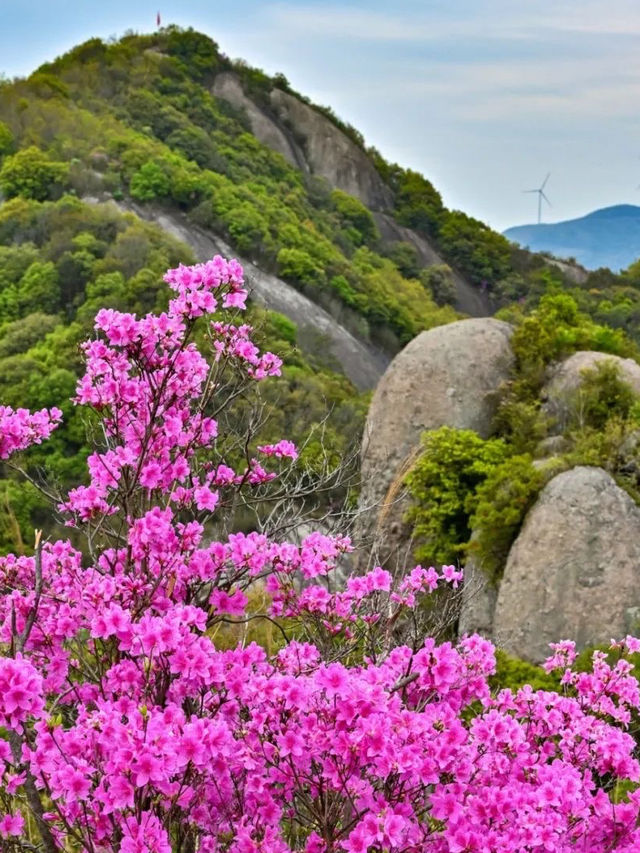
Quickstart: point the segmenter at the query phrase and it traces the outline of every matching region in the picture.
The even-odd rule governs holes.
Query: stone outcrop
[[[244,90],[240,78],[234,72],[224,71],[215,76],[212,93],[245,112],[252,132],[262,143],[281,154],[290,164],[304,173],[324,177],[331,187],[339,189],[361,200],[373,213],[384,244],[397,241],[408,242],[416,248],[420,262],[426,267],[445,263],[441,256],[424,236],[398,223],[385,212],[393,207],[393,193],[383,180],[366,152],[321,112],[293,95],[277,88],[271,89],[269,104],[257,103]],[[475,317],[484,317],[491,313],[488,296],[472,286],[458,272],[452,270],[456,291],[456,309]]]
[[[393,195],[380,176],[368,155],[327,117],[295,96],[275,87],[270,94],[270,107],[264,108],[257,104],[244,92],[240,79],[232,72],[222,72],[214,81],[213,94],[229,102],[246,113],[252,132],[261,142],[282,154],[289,163],[304,172],[324,177],[330,185],[352,195],[374,210],[385,210],[393,204]]]
[[[546,385],[542,392],[543,410],[553,421],[552,432],[556,434],[561,433],[566,426],[572,407],[576,402],[576,398],[585,370],[592,370],[601,364],[608,362],[615,364],[619,370],[621,379],[629,385],[636,394],[640,395],[640,366],[636,361],[596,351],[578,351],[554,368]]]
[[[359,199],[366,205],[375,210],[385,210],[393,204],[393,195],[380,176],[371,160],[365,152],[324,115],[294,96],[277,88],[271,91],[271,104],[281,124],[295,129],[296,137],[300,139],[309,171],[326,179],[332,187],[340,189]]]
[[[213,95],[227,101],[237,108],[245,111],[253,134],[260,142],[281,154],[291,165],[305,172],[309,171],[304,155],[291,135],[249,97],[245,94],[238,76],[232,72],[224,72],[217,75],[214,82]]]
[[[389,363],[389,357],[383,350],[356,337],[323,308],[280,278],[264,271],[247,259],[240,256],[218,235],[211,231],[205,231],[189,222],[180,214],[127,201],[118,203],[119,210],[134,212],[139,216],[153,221],[165,231],[190,246],[198,260],[206,260],[216,254],[237,258],[243,266],[246,283],[253,298],[265,307],[288,316],[298,326],[298,338],[304,351],[305,337],[322,340],[326,353],[340,365],[344,373],[359,390],[373,389]],[[98,203],[98,199],[84,199]]]
[[[576,467],[553,478],[546,486],[526,518],[522,529],[510,551],[498,595],[493,623],[493,637],[498,646],[521,658],[539,662],[549,655],[549,643],[565,638],[574,639],[580,648],[609,641],[610,637],[621,637],[637,629],[636,621],[640,610],[640,509],[606,472],[599,468]]]
[[[482,436],[488,435],[497,404],[499,386],[507,379],[514,360],[509,341],[512,329],[508,324],[490,317],[464,320],[422,332],[397,355],[379,383],[370,408],[363,437],[361,511],[355,537],[362,545],[359,566],[367,563],[368,555],[394,568],[402,566],[410,559],[411,547],[403,520],[406,504],[403,494],[402,478],[419,453],[421,432],[445,426],[474,430]]]

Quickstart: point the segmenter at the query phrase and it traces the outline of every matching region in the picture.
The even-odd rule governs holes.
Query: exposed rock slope
[[[327,117],[295,96],[276,88],[271,91],[269,105],[259,104],[246,93],[238,76],[232,72],[221,72],[214,80],[213,93],[246,113],[253,134],[263,143],[284,156],[289,163],[303,172],[325,178],[331,187],[340,189],[359,199],[373,211],[383,242],[387,243],[402,241],[412,244],[416,249],[421,263],[425,266],[446,263],[425,237],[397,223],[386,211],[393,206],[393,194],[382,179],[369,156]],[[460,275],[454,271],[457,295],[456,306],[459,310],[472,316],[486,316],[491,313],[488,298],[473,287]]]
[[[359,199],[370,208],[377,210],[389,208],[393,200],[391,191],[385,184],[366,153],[324,115],[293,95],[276,88],[270,92],[270,109],[260,106],[244,92],[239,78],[232,72],[223,72],[215,78],[213,93],[245,111],[249,120],[252,133],[262,142],[282,154],[290,163],[303,171],[324,177],[332,187],[340,189]]]
[[[294,128],[297,134],[302,140],[302,146],[310,173],[325,177],[330,184],[358,198],[369,207],[375,210],[383,210],[391,206],[393,199],[391,191],[385,184],[367,154],[328,119],[319,112],[292,95],[277,88],[271,91],[271,103],[281,123]]]
[[[253,135],[264,144],[281,154],[290,164],[304,172],[309,172],[303,151],[287,129],[280,126],[275,119],[273,115],[269,115],[245,94],[238,76],[232,72],[219,73],[214,82],[213,91],[214,95],[227,101],[237,108],[245,111],[250,124]]]
[[[380,212],[375,212],[374,218],[382,238],[386,243],[399,242],[406,242],[412,245],[416,250],[420,261],[425,267],[447,264],[427,239],[413,230],[397,223],[390,215]],[[488,296],[482,293],[471,285],[456,271],[452,270],[454,280],[456,288],[456,308],[460,311],[475,317],[488,316],[491,312]]]
[[[213,233],[196,227],[177,214],[129,203],[117,205],[122,209],[131,211],[142,217],[153,221],[166,231],[189,245],[200,260],[205,260],[216,254],[237,258],[243,266],[247,283],[255,299],[264,306],[287,316],[298,326],[300,336],[310,329],[314,336],[320,335],[325,339],[328,352],[341,366],[346,376],[361,390],[374,388],[389,362],[389,357],[384,351],[362,341],[342,326],[325,310],[281,279],[262,270],[245,258],[238,256],[225,241]]]

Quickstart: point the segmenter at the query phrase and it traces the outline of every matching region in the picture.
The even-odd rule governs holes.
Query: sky
[[[159,10],[163,24],[189,25],[211,36],[229,57],[244,59],[270,73],[283,72],[294,89],[333,109],[341,118],[358,128],[386,159],[421,172],[439,189],[447,206],[467,212],[499,230],[537,219],[537,197],[522,190],[537,188],[550,172],[546,193],[552,205],[543,207],[543,222],[561,221],[613,204],[640,202],[640,0],[393,0],[274,0],[152,0],[106,0],[100,3],[77,0],[0,0],[0,72],[8,77],[22,76],[88,38],[120,36],[126,31],[151,32]]]

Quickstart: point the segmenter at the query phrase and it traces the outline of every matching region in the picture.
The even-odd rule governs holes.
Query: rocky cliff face
[[[325,177],[330,184],[359,199],[372,210],[385,210],[393,204],[393,198],[390,189],[386,186],[366,153],[322,114],[289,93],[274,88],[271,93],[271,103],[280,123],[295,129],[296,134],[302,141],[301,145],[310,173]]]
[[[249,120],[251,130],[258,140],[282,155],[290,164],[304,172],[309,172],[309,168],[302,150],[289,131],[278,123],[273,114],[269,114],[245,94],[240,81],[236,74],[229,72],[223,72],[216,77],[213,88],[214,95],[230,103],[238,109],[244,110]]]
[[[355,539],[362,544],[360,564],[370,559],[381,561],[393,568],[401,568],[411,557],[411,545],[403,518],[407,507],[402,480],[420,450],[420,437],[423,431],[448,425],[462,429],[471,429],[486,437],[498,402],[498,388],[509,375],[514,359],[510,344],[511,327],[506,323],[490,318],[464,320],[423,332],[412,341],[395,358],[376,389],[366,423],[362,454],[362,486],[360,503],[361,513]]]
[[[398,223],[389,215],[382,212],[374,212],[374,218],[382,239],[387,243],[400,242],[407,242],[415,248],[420,262],[426,267],[434,265],[443,265],[447,263],[426,238],[413,230]],[[457,271],[451,270],[456,288],[456,309],[473,317],[482,317],[490,314],[491,310],[487,294],[483,294],[471,285]]]
[[[393,201],[391,190],[386,186],[366,153],[324,115],[291,94],[275,88],[270,93],[270,109],[259,106],[244,91],[238,77],[231,71],[217,75],[212,92],[246,112],[253,134],[262,142],[280,153],[294,166],[307,173],[324,177],[333,188],[338,188],[361,200],[365,205],[374,210],[388,209]]]

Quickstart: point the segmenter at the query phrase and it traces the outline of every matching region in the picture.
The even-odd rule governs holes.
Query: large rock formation
[[[365,565],[369,556],[394,568],[404,566],[411,556],[411,547],[403,521],[406,503],[403,497],[402,479],[419,452],[421,432],[445,425],[475,431],[487,437],[498,400],[498,389],[509,374],[514,360],[509,341],[512,329],[508,324],[491,318],[463,320],[421,333],[395,358],[378,385],[368,415],[363,442],[361,510],[355,538],[362,543],[360,565]]]
[[[271,93],[271,104],[281,123],[289,127],[295,128],[296,136],[301,139],[307,165],[311,173],[326,178],[330,185],[358,198],[366,205],[375,210],[383,210],[392,206],[393,194],[381,178],[372,161],[365,152],[324,115],[290,94],[279,89],[273,89]]]
[[[640,366],[636,361],[596,351],[578,351],[554,368],[541,395],[544,401],[543,410],[553,421],[551,429],[556,434],[561,433],[567,425],[572,409],[578,402],[576,396],[583,378],[583,371],[592,370],[601,364],[609,362],[617,366],[622,380],[631,386],[634,392],[640,396]]]
[[[214,82],[213,91],[214,95],[227,101],[237,108],[245,111],[253,134],[262,143],[281,154],[290,164],[304,172],[309,171],[304,155],[291,133],[277,123],[272,116],[262,109],[249,97],[245,94],[240,80],[234,72],[224,72],[217,75]]]
[[[393,195],[380,176],[368,155],[327,117],[295,96],[275,87],[270,94],[270,107],[261,107],[244,92],[240,79],[232,72],[222,72],[214,80],[213,93],[246,112],[253,133],[261,142],[282,154],[293,166],[305,172],[324,177],[330,185],[358,198],[366,205],[375,210],[385,210],[393,204]]]
[[[425,267],[445,262],[425,237],[395,221],[386,211],[393,207],[393,193],[383,180],[368,154],[326,116],[294,95],[277,88],[271,90],[268,103],[255,101],[244,90],[240,78],[234,72],[224,71],[216,76],[212,90],[214,95],[227,101],[247,114],[252,134],[264,144],[281,154],[292,165],[305,173],[325,178],[329,185],[356,197],[372,210],[384,244],[401,241],[410,243],[416,248],[420,261]],[[482,317],[491,314],[488,297],[465,280],[457,271],[452,270],[456,288],[456,307],[465,314]]]
[[[246,258],[240,256],[218,235],[211,231],[205,231],[189,222],[182,215],[146,205],[142,206],[128,201],[118,203],[118,209],[132,212],[155,223],[168,233],[190,246],[199,260],[206,260],[216,254],[237,258],[243,266],[247,285],[252,296],[260,305],[288,316],[298,326],[298,335],[303,350],[305,337],[321,340],[327,354],[340,365],[344,373],[359,390],[373,389],[389,363],[389,357],[382,349],[357,338],[324,309],[286,282],[276,276],[262,270]],[[96,203],[98,199],[84,199]]]
[[[554,477],[541,492],[510,552],[499,591],[493,624],[493,637],[498,645],[516,656],[536,662],[542,661],[549,653],[548,643],[565,638],[574,639],[580,648],[625,635],[637,627],[635,623],[640,612],[640,509],[606,472],[599,468],[578,467]]]

